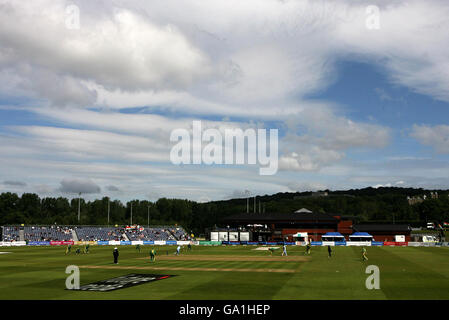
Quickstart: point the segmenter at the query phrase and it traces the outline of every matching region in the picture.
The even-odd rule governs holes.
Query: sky
[[[207,201],[286,192],[390,186],[438,189],[449,187],[449,3],[443,0],[413,1],[326,1],[322,0],[210,1],[191,0],[127,1],[0,0],[0,192],[37,193],[42,197],[55,196],[75,197],[80,191],[87,200],[107,196],[125,201],[137,199],[154,201],[162,197]],[[185,129],[191,132],[193,121],[201,121],[203,129],[278,129],[278,171],[272,175],[260,175],[258,164],[174,164],[169,157],[174,144],[169,138],[174,130]]]

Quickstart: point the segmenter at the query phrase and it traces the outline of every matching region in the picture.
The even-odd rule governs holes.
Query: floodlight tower
[[[80,222],[80,206],[81,192],[79,192],[79,196],[78,209],[78,222]]]
[[[110,219],[110,199],[108,196],[108,218],[107,219],[108,223],[107,223],[109,227]]]
[[[131,201],[131,213],[130,217],[131,221],[130,222],[130,226],[132,226],[132,220],[133,210],[132,212],[133,207],[133,203]]]
[[[249,198],[250,192],[249,190],[245,190],[245,194],[247,197],[247,213],[249,213]]]
[[[147,208],[147,227],[149,228],[150,213],[149,212],[150,206],[148,203]]]

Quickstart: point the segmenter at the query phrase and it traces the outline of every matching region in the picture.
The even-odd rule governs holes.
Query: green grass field
[[[91,246],[90,253],[75,255],[75,245],[70,255],[64,255],[65,247],[1,247],[0,252],[10,252],[0,255],[0,299],[167,299],[171,300],[186,299],[286,299],[290,300],[305,299],[449,299],[449,247],[367,247],[369,262],[361,262],[361,247],[334,247],[334,257],[328,259],[326,247],[313,247],[310,256],[304,257],[304,247],[288,247],[289,258],[281,257],[281,250],[276,250],[272,257],[265,251],[255,251],[253,246],[215,247],[195,246],[190,253],[184,248],[180,260],[173,259],[175,247],[155,247],[158,255],[156,262],[150,263],[148,257],[149,246],[143,246],[140,254],[133,246],[120,246],[119,266],[112,263],[112,246]],[[80,281],[81,285],[132,273],[148,273],[178,275],[171,278],[108,292],[94,292],[65,290],[65,268],[69,265],[80,266]],[[365,286],[366,275],[365,270],[368,265],[377,265],[380,270],[380,290],[368,290]]]

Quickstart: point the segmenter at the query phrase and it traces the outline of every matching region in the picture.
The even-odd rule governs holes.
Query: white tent
[[[305,208],[302,208],[298,210],[293,213],[311,213],[313,212]]]

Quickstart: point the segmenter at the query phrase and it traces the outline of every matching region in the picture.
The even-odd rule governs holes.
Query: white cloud
[[[35,186],[34,190],[40,195],[49,195],[55,192],[55,191],[51,186],[44,184],[40,184],[36,186]]]
[[[54,157],[59,156],[71,159],[85,160],[94,159],[109,159],[131,161],[168,161],[169,157],[169,151],[168,144],[164,143],[160,143],[157,139],[128,135],[124,135],[107,132],[50,127],[29,126],[31,127],[13,127],[15,131],[27,136],[25,141],[17,141],[15,148],[23,148],[24,153],[28,152],[32,154],[50,154]]]
[[[168,24],[158,25],[135,12],[122,8],[114,8],[101,14],[89,11],[86,5],[81,12],[81,29],[72,31],[64,26],[67,18],[65,1],[35,1],[33,5],[15,1],[2,1],[0,9],[0,63],[23,77],[21,85],[56,104],[76,101],[84,93],[88,92],[84,82],[92,81],[106,88],[133,91],[144,89],[182,88],[190,85],[194,81],[208,74],[208,58],[186,38],[176,26]],[[51,84],[59,86],[52,88]],[[35,78],[42,79],[41,83]],[[34,79],[28,80],[30,76]]]
[[[372,30],[362,27],[366,24],[365,4],[353,4],[348,9],[353,19],[337,24],[335,35],[340,50],[352,54],[356,54],[358,58],[366,61],[374,60],[386,67],[392,82],[408,87],[417,92],[445,101],[449,101],[449,94],[447,88],[449,84],[449,63],[447,58],[449,54],[449,47],[445,44],[449,43],[449,21],[447,17],[449,13],[449,7],[446,1],[415,1],[400,1],[392,3],[391,1],[377,1],[380,8],[380,29]]]
[[[428,126],[424,125],[417,125],[415,124],[412,129],[410,136],[418,140],[422,144],[427,146],[431,146],[437,153],[444,154],[449,154],[449,126],[447,125]]]
[[[281,141],[281,149],[283,153],[279,160],[279,170],[307,171],[315,171],[337,162],[345,157],[345,151],[352,148],[373,149],[382,148],[389,144],[390,136],[390,131],[387,127],[359,122],[354,122],[344,117],[334,114],[330,108],[317,107],[305,111],[297,118],[288,121],[289,130],[286,135]]]
[[[381,9],[381,30],[369,30],[365,27],[366,5],[349,1],[217,1],[167,1],[162,2],[134,1],[100,2],[80,1],[81,27],[78,31],[65,28],[65,1],[37,0],[27,4],[19,1],[0,0],[0,96],[7,100],[14,98],[47,124],[9,128],[13,131],[0,137],[2,151],[1,162],[12,166],[14,174],[2,169],[9,180],[20,179],[27,174],[36,179],[29,184],[54,186],[63,176],[80,176],[94,179],[101,186],[113,185],[129,193],[144,189],[151,177],[160,194],[188,193],[197,199],[210,192],[212,175],[222,187],[215,194],[231,194],[236,189],[225,173],[239,176],[241,184],[255,192],[260,184],[267,190],[288,190],[285,181],[291,181],[291,177],[282,173],[262,183],[248,167],[225,171],[229,168],[174,168],[167,164],[170,130],[189,127],[192,119],[216,117],[224,121],[203,121],[205,127],[262,127],[270,120],[287,130],[280,142],[280,169],[300,174],[319,171],[324,176],[351,176],[354,169],[346,162],[349,149],[376,150],[388,145],[391,133],[385,126],[355,121],[337,105],[308,97],[325,89],[337,79],[336,60],[347,59],[383,64],[390,81],[448,102],[448,22],[449,8],[444,1],[413,1],[402,2],[378,1]],[[411,136],[441,153],[448,153],[445,126],[435,127],[416,126]],[[358,183],[383,184],[389,172],[371,168],[372,180],[360,169]],[[147,106],[144,114],[124,114],[117,109]],[[402,173],[390,181],[418,181]],[[430,168],[426,171],[432,178],[437,173]],[[179,179],[192,179],[189,183],[179,183]],[[378,92],[385,100],[389,92]],[[172,191],[176,181],[178,190]],[[157,110],[165,115],[153,114]]]
[[[19,181],[15,181],[7,180],[3,182],[4,185],[14,187],[25,187],[27,184],[25,182]]]
[[[343,158],[343,154],[333,150],[323,150],[318,147],[314,146],[306,150],[300,150],[304,153],[299,154],[293,151],[290,155],[285,155],[280,157],[279,162],[279,170],[296,171],[317,171],[323,166],[329,165],[331,163],[336,162]]]
[[[383,126],[359,122],[355,122],[345,117],[336,115],[330,108],[315,108],[306,112],[297,120],[299,124],[308,129],[308,133],[303,140],[316,143],[326,147],[341,150],[354,147],[365,147],[380,148],[386,146],[389,141],[389,129]]]
[[[60,185],[59,191],[60,191],[64,193],[79,193],[86,194],[99,193],[102,189],[90,179],[71,178],[64,178],[61,182],[61,187]]]
[[[80,0],[81,27],[78,31],[65,28],[65,1],[34,1],[32,5],[15,1],[3,0],[0,15],[0,65],[13,71],[11,77],[22,75],[17,84],[57,104],[66,103],[85,105],[97,97],[97,104],[115,104],[112,97],[130,97],[135,103],[157,106],[161,99],[166,108],[201,110],[206,113],[210,106],[215,106],[221,114],[238,114],[243,106],[253,111],[257,108],[262,115],[271,109],[271,114],[285,114],[284,105],[325,88],[335,80],[334,62],[340,57],[355,55],[363,61],[382,61],[386,66],[392,80],[415,90],[444,100],[448,99],[447,91],[448,77],[447,48],[441,45],[448,41],[447,33],[449,8],[443,1],[413,1],[393,3],[379,0],[381,24],[379,31],[366,29],[366,4],[349,1],[334,2],[324,1],[248,1],[243,4],[239,1],[209,1],[200,5],[195,1],[180,2],[167,0],[162,4],[144,1],[119,1],[94,5]],[[30,78],[42,78],[42,83],[30,82]],[[185,103],[183,97],[190,97]]]
[[[34,108],[29,110],[59,123],[97,129],[96,130],[59,128],[38,126],[14,127],[13,130],[28,136],[26,141],[15,142],[10,138],[3,140],[12,153],[21,154],[29,152],[50,153],[77,159],[111,159],[129,161],[157,161],[168,162],[171,145],[169,141],[170,132],[177,128],[191,129],[193,118],[177,119],[151,114],[130,114],[76,109],[68,113],[65,109],[51,108]],[[331,110],[317,112],[317,108],[304,111],[298,119],[289,122],[289,132],[296,132],[299,127],[306,128],[306,133],[289,133],[279,140],[281,153],[278,167],[282,170],[305,171],[314,171],[344,158],[346,148],[379,148],[385,146],[389,139],[389,130],[383,126],[360,123],[355,123],[345,118],[332,114]],[[259,124],[216,121],[202,121],[203,129],[216,128],[223,132],[225,128],[256,128]]]
[[[120,192],[121,190],[117,187],[113,185],[108,185],[110,186],[106,186],[106,190],[108,191],[115,192]]]
[[[392,184],[390,183],[386,183],[388,184],[377,184],[372,186],[372,187],[378,189],[376,188],[385,187],[392,187]]]

